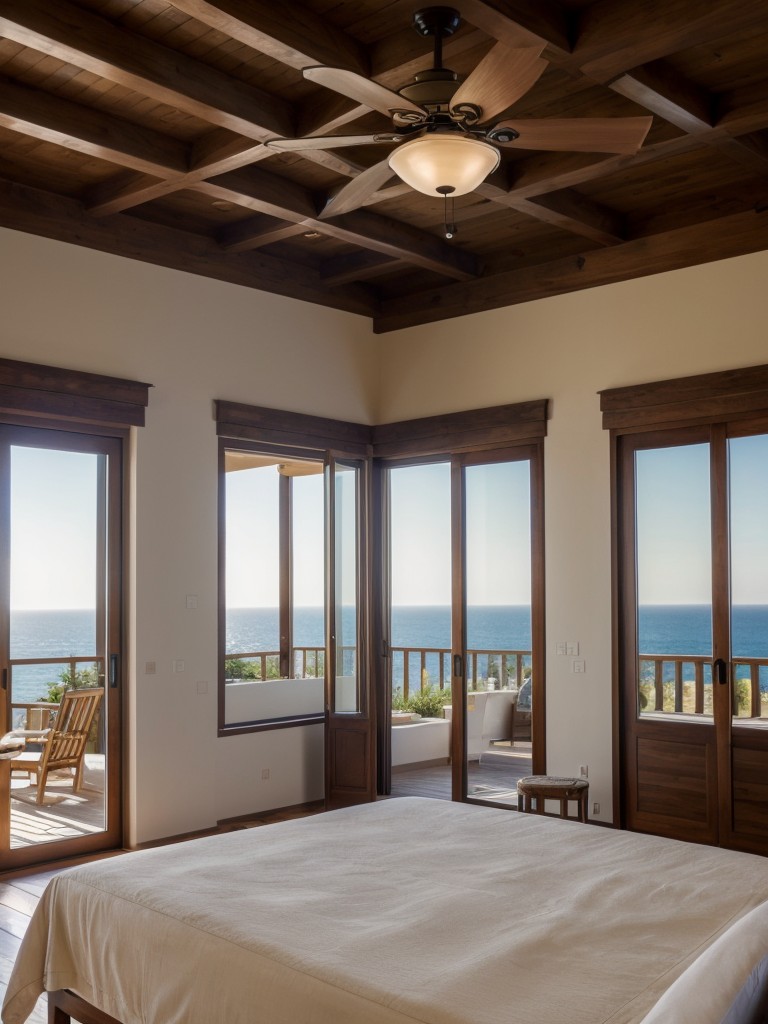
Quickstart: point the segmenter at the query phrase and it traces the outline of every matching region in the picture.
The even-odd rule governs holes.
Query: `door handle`
[[[111,654],[109,657],[109,684],[111,688],[117,688],[118,684],[119,654]]]
[[[714,674],[716,682],[721,685],[726,685],[728,681],[727,664],[725,660],[718,658],[713,663]]]
[[[3,690],[7,690],[8,686],[8,668],[4,667],[2,671],[2,681],[1,685]]]
[[[463,659],[461,655],[454,655],[453,662],[453,672],[454,676],[459,677],[463,677]]]

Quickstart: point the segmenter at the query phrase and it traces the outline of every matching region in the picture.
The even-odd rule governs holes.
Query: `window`
[[[324,709],[324,515],[323,462],[260,452],[250,448],[234,448],[223,444],[223,524],[224,622],[223,663],[224,727],[322,716]]]

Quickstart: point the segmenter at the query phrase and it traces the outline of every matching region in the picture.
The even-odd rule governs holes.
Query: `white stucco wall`
[[[545,447],[545,518],[547,666],[547,768],[550,773],[578,775],[580,765],[589,764],[590,801],[602,804],[599,818],[610,821],[612,788],[611,745],[611,599],[609,437],[602,429],[597,391],[607,388],[768,362],[768,252],[739,258],[405,330],[381,336],[382,374],[378,422],[541,398],[551,398],[551,415]],[[588,671],[583,675],[572,674],[571,659],[554,654],[559,640],[577,640]]]
[[[598,389],[768,361],[768,254],[760,254],[380,336],[360,317],[0,229],[0,355],[152,382],[146,427],[136,432],[134,506],[129,745],[132,842],[207,828],[220,819],[317,798],[322,795],[322,727],[286,730],[216,739],[216,441],[211,399],[221,398],[365,422],[380,422],[544,397],[553,400],[546,449],[548,771],[572,773],[589,763],[591,795],[609,818],[611,797],[610,563],[608,439],[600,424]],[[570,673],[570,659],[554,656],[554,644],[563,639],[579,641],[587,670],[583,677]],[[198,595],[198,608],[186,609],[186,594]],[[143,674],[146,661],[156,661],[157,675]],[[183,674],[170,671],[177,658],[186,662]],[[208,681],[208,693],[197,694],[197,681]]]
[[[378,396],[377,344],[368,321],[360,317],[15,232],[0,230],[0,356],[152,382],[146,428],[136,431],[133,548],[135,559],[131,613],[133,632],[129,652],[129,786],[133,843],[209,827],[219,819],[323,797],[321,726],[216,739],[217,566],[216,437],[211,400],[219,398],[370,423]],[[186,609],[187,594],[198,596],[198,608]],[[172,673],[173,660],[184,660],[185,672]],[[144,675],[143,666],[156,661],[157,674]],[[197,694],[197,682],[208,682],[208,693]],[[261,768],[270,768],[270,780],[262,781]]]

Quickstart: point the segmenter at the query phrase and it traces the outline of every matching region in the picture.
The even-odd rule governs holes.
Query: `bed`
[[[740,991],[758,986],[757,970],[768,948],[768,859],[534,815],[418,798],[385,801],[114,858],[64,871],[50,883],[32,919],[13,970],[2,1012],[3,1024],[22,1024],[42,991],[71,993],[123,1024],[495,1024],[721,1024]],[[50,998],[67,1008],[67,994]]]

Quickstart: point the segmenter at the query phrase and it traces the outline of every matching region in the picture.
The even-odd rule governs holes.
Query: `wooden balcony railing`
[[[451,682],[451,649],[442,648],[401,647],[391,647],[390,683],[394,690],[402,677],[402,696],[406,700],[413,689],[423,689],[428,685],[436,685],[442,690]],[[520,687],[531,672],[531,652],[527,650],[488,650],[472,649],[467,651],[467,685],[472,692],[487,684],[488,679],[494,678],[500,688]]]
[[[391,647],[390,682],[395,687],[401,678],[403,695],[406,699],[413,690],[436,684],[441,690],[451,683],[451,650],[446,648],[418,647]],[[531,652],[527,650],[486,650],[474,649],[467,651],[467,676],[468,688],[474,691],[486,685],[489,678],[495,678],[499,688],[520,687],[531,672]],[[325,652],[324,647],[300,646],[292,649],[293,676],[299,678],[320,677],[324,676]],[[262,680],[279,678],[280,651],[275,651],[227,653],[226,662],[243,661],[257,665],[253,675],[248,677]],[[345,660],[354,651],[354,647],[344,647],[343,654]]]
[[[640,654],[639,661],[640,691],[645,701],[640,713],[658,712],[712,716],[712,659],[704,656],[679,655]],[[764,701],[761,686],[761,669],[763,683],[768,689],[768,658],[736,658],[731,661],[733,677],[733,715],[740,718],[768,718],[768,692]]]
[[[51,673],[55,677],[39,684],[41,690],[51,683],[61,682],[58,678],[62,671],[67,673],[70,680],[75,679],[79,666],[84,665],[97,668],[97,678],[92,685],[104,685],[104,658],[92,655],[69,655],[65,657],[10,659],[8,663],[9,669],[9,679],[8,683],[11,696],[12,720],[12,728],[18,728],[26,719],[28,710],[43,710],[51,707],[49,702],[14,700],[14,670],[18,668],[43,666],[47,665],[59,669],[59,672]],[[38,728],[47,728],[46,724]]]

